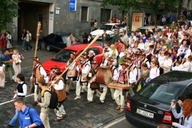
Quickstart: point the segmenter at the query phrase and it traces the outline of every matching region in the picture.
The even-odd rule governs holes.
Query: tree
[[[140,4],[142,0],[103,0],[101,6],[106,7],[106,6],[111,5],[118,6],[119,8],[119,10],[122,14],[123,16],[126,12],[128,15],[128,21],[127,25],[129,26],[129,33],[131,30],[131,25],[132,9],[140,9]]]
[[[179,1],[183,1],[181,0],[143,0],[143,2],[146,6],[146,7],[151,9],[153,10],[155,15],[159,14],[158,13],[158,12],[165,11],[171,11],[176,9],[179,4]]]
[[[13,18],[18,16],[17,11],[19,7],[18,4],[19,0],[2,0],[0,6],[0,30],[3,30],[7,28],[7,24],[12,22],[12,20]]]

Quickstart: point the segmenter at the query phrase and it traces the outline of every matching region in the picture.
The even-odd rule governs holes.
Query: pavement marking
[[[13,100],[11,100],[1,103],[0,102],[0,106],[6,104],[13,102]],[[30,94],[25,97],[28,97],[33,96],[35,94]]]
[[[112,121],[108,124],[103,127],[104,128],[109,128],[114,125],[122,121],[123,120],[125,120],[125,117],[121,117]]]

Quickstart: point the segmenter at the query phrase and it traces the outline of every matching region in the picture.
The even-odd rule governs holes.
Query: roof
[[[57,35],[68,36],[69,34],[70,33],[63,32],[55,32],[50,34],[54,34]]]
[[[185,86],[190,83],[192,82],[192,72],[180,71],[172,71],[161,75],[160,76],[155,78],[154,80],[160,82],[160,83],[171,82],[176,82],[183,81],[183,83],[178,86]]]

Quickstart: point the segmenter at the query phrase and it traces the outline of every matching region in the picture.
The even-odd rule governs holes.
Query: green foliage
[[[142,0],[103,0],[101,6],[105,7],[111,5],[118,6],[121,13],[122,12],[127,12],[128,10],[128,8],[132,7],[134,9],[139,9],[140,7],[140,1]]]
[[[153,9],[156,14],[160,11],[162,11],[160,10],[170,11],[176,8],[179,3],[179,1],[182,1],[180,0],[143,0],[143,3],[145,3],[145,5],[149,8]]]
[[[12,20],[13,18],[18,16],[17,11],[19,7],[18,8],[18,4],[19,0],[1,0],[0,7],[0,30],[6,29],[7,22],[8,23],[12,22]]]

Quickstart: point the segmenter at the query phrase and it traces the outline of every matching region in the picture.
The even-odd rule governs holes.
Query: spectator
[[[7,49],[12,48],[12,43],[11,45],[12,41],[12,37],[10,33],[11,32],[5,31],[6,37],[7,46],[6,44],[7,47],[5,48],[9,48]]]
[[[176,104],[176,101],[173,100],[171,103],[171,110],[175,119],[179,119],[179,123],[181,124],[182,113],[183,111],[181,110],[183,110],[182,106],[184,101],[186,98],[183,96],[179,96]]]
[[[39,51],[42,50],[42,44],[44,40],[44,38],[43,31],[41,29],[39,35],[40,33],[38,43],[38,49]]]
[[[29,41],[28,39],[27,45],[28,43],[27,50],[28,48],[29,46],[32,51],[33,49],[32,45],[31,47],[32,35],[29,30],[27,30],[27,34]]]
[[[66,46],[71,46],[72,45],[72,41],[73,37],[72,33],[69,33],[67,38],[67,42]]]
[[[88,43],[92,43],[90,42],[94,39],[93,38],[91,34],[89,34],[87,40]]]
[[[26,50],[26,37],[27,33],[25,27],[23,30],[21,40],[22,38],[22,50]]]
[[[1,35],[1,46],[2,54],[3,52],[6,48],[7,47],[6,44],[6,35],[7,34],[3,33]]]
[[[172,122],[172,126],[179,128],[192,128],[192,100],[190,99],[185,99],[183,103],[183,116],[184,118],[182,122],[181,123],[181,124],[174,122]]]
[[[104,43],[109,41],[110,37],[110,36],[111,35],[107,34],[107,30],[103,30],[103,33],[101,37],[102,37],[101,45],[104,49]]]
[[[2,63],[0,63],[0,88],[4,88],[5,86],[5,65]]]
[[[17,82],[17,76],[20,72],[21,74],[21,63],[23,59],[24,61],[24,56],[21,54],[19,54],[19,51],[15,49],[14,48],[12,57],[13,63],[12,67],[13,65],[14,75],[12,76],[12,80],[16,82]]]
[[[93,31],[94,30],[98,29],[98,23],[96,19],[94,21]]]
[[[151,64],[150,68],[151,67],[150,71],[149,76],[146,80],[146,83],[150,82],[151,80],[160,75],[160,71],[158,67],[157,68],[158,65],[156,61],[152,61]]]
[[[114,36],[112,40],[112,43],[115,44],[119,39],[120,38],[119,33],[117,29],[115,29]]]
[[[126,30],[124,30],[120,39],[123,40],[121,41],[125,43],[123,44],[126,44],[128,47],[128,43],[129,39],[127,35]]]
[[[161,20],[161,24],[164,25],[166,24],[166,20],[165,15],[163,15]]]
[[[93,31],[94,27],[94,21],[95,20],[91,19],[90,26],[90,31]]]
[[[3,53],[0,57],[0,62],[5,64],[5,70],[8,72],[10,80],[12,80],[12,68],[11,64],[13,61],[11,57],[10,56],[9,50],[7,49],[5,49]]]
[[[20,124],[19,128],[31,128],[39,126],[40,127],[44,127],[40,118],[38,114],[35,109],[29,107],[25,105],[25,102],[23,98],[18,98],[14,100],[14,104],[15,108],[19,111],[19,118]]]

